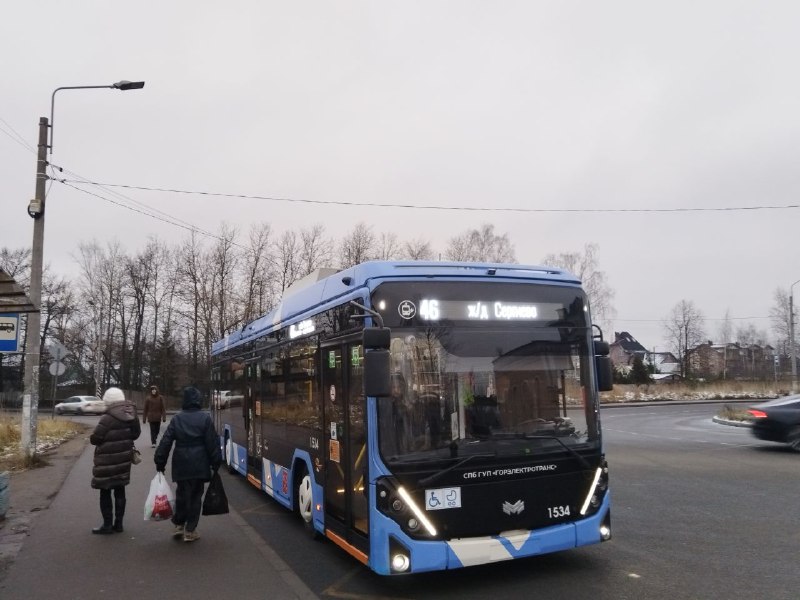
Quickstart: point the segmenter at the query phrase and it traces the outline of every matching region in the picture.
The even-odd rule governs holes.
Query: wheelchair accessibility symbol
[[[461,508],[461,488],[440,488],[438,489],[430,489],[425,491],[425,506],[426,510],[438,510],[456,508]]]

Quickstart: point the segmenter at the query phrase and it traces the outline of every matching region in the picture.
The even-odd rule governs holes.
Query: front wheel
[[[297,488],[297,509],[300,516],[304,523],[306,530],[313,540],[321,537],[319,533],[315,528],[313,522],[313,497],[312,480],[310,474],[304,470],[301,474]]]
[[[230,439],[226,434],[224,443],[225,453],[225,459],[227,467],[229,473],[233,474],[237,472],[234,465],[232,441]]]

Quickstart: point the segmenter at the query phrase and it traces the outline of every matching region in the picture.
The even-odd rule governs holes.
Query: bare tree
[[[720,343],[727,344],[732,342],[734,338],[734,329],[730,309],[726,309],[725,315],[722,321],[718,327],[718,338]]]
[[[445,255],[448,260],[459,261],[511,263],[516,261],[514,248],[507,234],[499,235],[494,233],[494,225],[484,224],[478,229],[472,229],[451,239]]]
[[[688,350],[696,346],[704,340],[703,317],[702,313],[697,309],[692,301],[682,300],[675,305],[663,323],[665,334],[665,338],[670,346],[670,350],[678,357],[681,367],[681,375],[686,378],[688,362],[687,357]]]
[[[791,354],[790,338],[791,320],[789,293],[784,289],[780,288],[776,288],[773,295],[774,304],[770,309],[770,317],[773,331],[776,337],[777,344],[783,348],[783,354]]]
[[[406,241],[403,245],[402,250],[403,257],[412,260],[432,260],[434,257],[434,253],[432,248],[430,242],[421,238],[418,238],[410,241]]]
[[[300,244],[294,231],[285,231],[274,245],[272,270],[273,272],[272,281],[274,297],[278,298],[282,296],[284,291],[293,283],[300,278]]]
[[[736,333],[736,342],[742,346],[764,346],[768,344],[768,339],[766,331],[757,329],[753,323],[748,323],[737,326]]]
[[[179,272],[176,258],[177,254],[169,249],[165,244],[153,238],[152,242],[155,259],[153,267],[150,300],[152,307],[152,326],[150,330],[151,336],[149,343],[149,358],[147,372],[142,374],[142,381],[151,384],[155,383],[163,390],[168,392],[173,391],[173,386],[169,385],[170,378],[166,375],[174,370],[170,364],[163,363],[163,353],[157,353],[158,346],[163,344],[165,340],[172,341],[177,328],[175,323],[177,311],[177,287],[179,280]]]
[[[0,250],[0,268],[16,281],[23,289],[27,289],[29,285],[31,256],[31,248],[10,249],[3,246]]]
[[[376,254],[376,247],[375,237],[370,227],[361,222],[357,224],[351,232],[341,240],[340,245],[341,268],[345,269],[374,258]]]
[[[211,344],[215,338],[213,334],[214,299],[212,293],[212,276],[209,269],[205,252],[197,234],[193,231],[189,239],[184,242],[179,250],[178,274],[179,278],[178,289],[178,297],[182,299],[185,306],[183,314],[189,348],[189,363],[188,376],[191,381],[199,381],[209,362]]]
[[[210,266],[212,270],[212,281],[216,312],[216,326],[215,337],[220,338],[241,324],[241,316],[237,314],[235,303],[236,293],[236,279],[235,275],[238,258],[235,248],[236,244],[237,229],[222,222],[214,244],[210,252]]]
[[[268,271],[272,258],[270,253],[271,239],[271,226],[267,223],[251,225],[248,247],[243,257],[244,268],[246,272],[244,280],[243,322],[248,323],[259,315],[264,313],[267,307],[271,305],[268,284]]]
[[[156,248],[154,244],[150,243],[138,254],[126,260],[126,266],[127,284],[131,299],[132,338],[131,359],[128,364],[122,365],[123,381],[131,387],[137,389],[141,388],[143,384],[141,380],[145,342],[149,336],[146,330],[147,326],[145,318],[149,300],[152,295],[153,278],[156,255]]]
[[[319,268],[330,266],[332,262],[333,248],[333,244],[331,240],[325,237],[325,230],[323,225],[318,224],[310,228],[301,230],[301,247],[300,278],[314,271]]]
[[[397,234],[393,232],[384,232],[381,233],[377,242],[378,249],[375,257],[379,260],[395,260],[399,258],[401,253],[401,246]]]
[[[614,297],[614,292],[609,286],[605,272],[599,269],[599,249],[597,244],[589,243],[584,246],[583,252],[578,252],[555,254],[548,254],[543,260],[544,264],[564,269],[579,277],[590,302],[593,321],[600,323],[606,323],[614,318],[616,312],[612,305]]]
[[[124,348],[126,344],[125,334],[128,328],[127,310],[123,302],[123,288],[124,257],[120,246],[117,242],[109,243],[104,250],[95,242],[79,244],[78,264],[81,270],[81,277],[79,286],[82,295],[92,307],[92,320],[95,325],[93,347],[97,352],[93,353],[93,364],[103,364],[103,369],[99,383],[101,387],[106,387],[111,379],[110,370],[116,370],[112,351],[114,347]],[[121,376],[116,372],[115,378],[118,383]],[[118,334],[120,339],[114,340]],[[98,344],[102,339],[102,347]]]

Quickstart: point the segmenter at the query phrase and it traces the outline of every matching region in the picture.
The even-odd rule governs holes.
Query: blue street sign
[[[4,313],[0,315],[0,352],[18,352],[19,332],[19,314]]]

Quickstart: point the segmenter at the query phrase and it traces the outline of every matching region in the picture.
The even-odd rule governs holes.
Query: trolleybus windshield
[[[556,452],[575,454],[577,449],[597,448],[599,440],[590,335],[584,297],[576,288],[522,284],[479,284],[453,283],[388,283],[377,288],[372,301],[391,328],[391,396],[378,400],[379,444],[382,457],[389,464],[460,459],[473,454],[480,457],[527,457]]]

